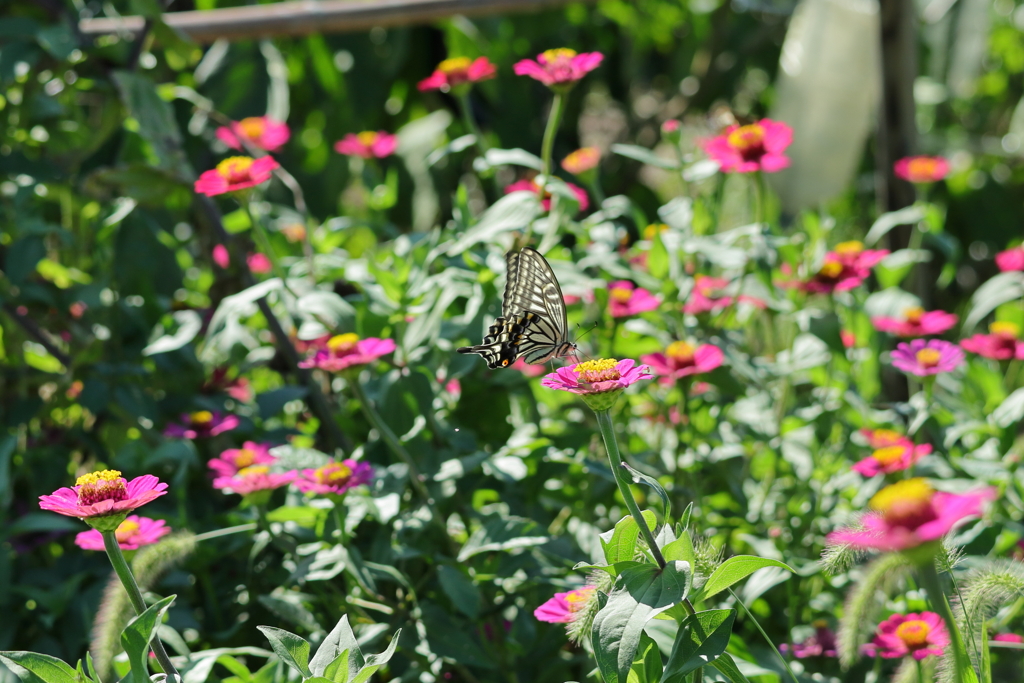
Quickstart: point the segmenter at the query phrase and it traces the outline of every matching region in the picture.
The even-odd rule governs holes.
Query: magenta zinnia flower
[[[890,429],[865,429],[858,430],[868,441],[868,445],[874,449],[879,449],[903,443],[910,440],[905,436],[894,430]]]
[[[556,90],[564,91],[570,88],[587,73],[597,68],[603,59],[603,54],[599,52],[580,53],[568,48],[549,49],[537,56],[537,61],[527,59],[517,62],[514,66],[514,74],[529,76]]]
[[[786,123],[763,119],[757,123],[741,126],[734,124],[728,127],[724,134],[703,142],[703,147],[708,156],[719,164],[724,173],[746,173],[758,171],[776,172],[789,166],[789,158],[782,153],[791,144],[793,131]]]
[[[906,157],[897,160],[894,165],[894,172],[896,176],[913,183],[927,183],[936,182],[943,179],[949,174],[950,164],[945,158],[938,156],[921,156]]]
[[[287,485],[295,479],[298,473],[294,471],[282,473],[272,473],[267,465],[252,465],[238,471],[234,476],[217,477],[213,482],[214,487],[226,492],[247,495],[262,491],[269,491]]]
[[[79,476],[74,487],[64,487],[49,495],[40,496],[40,508],[64,515],[84,519],[119,516],[134,510],[166,493],[167,484],[160,482],[154,475],[143,475],[128,482],[122,477],[120,472],[115,470],[103,470]]]
[[[995,489],[987,488],[964,494],[956,494],[934,491],[924,479],[914,477],[883,488],[869,502],[870,512],[861,518],[859,527],[837,530],[828,536],[828,543],[848,545],[860,549],[873,549],[881,551],[901,551],[939,540],[966,519],[980,515],[985,502],[995,498]]]
[[[232,415],[221,416],[220,411],[198,411],[188,414],[182,414],[180,417],[182,424],[171,423],[164,431],[164,436],[193,439],[211,437],[234,429],[240,424],[239,417]]]
[[[964,360],[964,353],[957,345],[943,340],[932,340],[916,339],[909,342],[900,343],[892,353],[892,365],[903,372],[920,376],[928,376],[952,371],[962,364]]]
[[[473,83],[493,78],[496,74],[496,67],[487,57],[483,56],[471,61],[468,57],[460,57],[450,58],[441,62],[431,76],[419,82],[418,87],[419,91],[438,90],[445,92],[452,90],[460,92]]]
[[[255,159],[245,156],[236,156],[221,161],[215,169],[204,172],[194,184],[195,191],[208,196],[212,196],[253,187],[269,180],[273,171],[280,166],[273,158],[266,156]]]
[[[950,644],[950,638],[942,619],[937,613],[924,611],[920,613],[894,614],[879,624],[875,637],[872,642],[864,647],[864,652],[870,656],[880,656],[884,658],[900,658],[911,655],[915,660],[922,660],[930,655],[941,656],[944,648]]]
[[[208,461],[208,466],[217,477],[230,477],[235,475],[241,470],[254,465],[271,465],[278,459],[269,453],[270,443],[258,443],[247,440],[240,449],[226,449],[219,456]]]
[[[365,131],[357,134],[349,133],[342,140],[337,142],[334,147],[335,151],[343,155],[360,157],[364,159],[388,157],[395,152],[398,142],[397,136],[383,131]]]
[[[664,353],[655,353],[642,356],[640,360],[648,365],[655,374],[661,376],[664,383],[668,383],[685,376],[708,372],[720,366],[724,359],[724,354],[717,346],[706,344],[695,347],[683,341],[677,341],[670,344]]]
[[[316,368],[331,372],[337,372],[355,366],[367,364],[395,350],[396,346],[395,342],[390,339],[369,338],[361,339],[354,332],[331,337],[326,343],[326,348],[318,349],[314,355],[299,363],[302,368]]]
[[[636,288],[630,281],[614,281],[609,286],[609,312],[614,317],[625,317],[657,309],[660,305],[660,300],[644,288]]]
[[[346,459],[339,462],[331,462],[319,468],[302,470],[300,477],[295,480],[295,485],[300,491],[321,495],[341,495],[352,488],[370,482],[373,477],[373,468],[367,463],[350,459]]]
[[[632,359],[617,361],[613,359],[597,359],[559,368],[553,373],[546,374],[541,383],[544,387],[571,392],[582,396],[593,410],[605,410],[611,407],[625,388],[642,379],[649,379],[648,366],[644,365],[636,366]]]
[[[155,543],[162,537],[171,532],[171,528],[167,526],[165,520],[155,520],[134,515],[130,515],[118,525],[114,532],[121,550],[126,551],[136,550],[141,547]],[[102,551],[105,547],[102,533],[94,528],[77,534],[75,544],[84,549]]]
[[[1002,642],[1024,644],[1024,637],[1018,634],[1006,632],[1008,633],[1000,633],[993,636],[990,640],[997,642]]]
[[[916,445],[908,439],[902,438],[899,442],[878,448],[868,457],[851,466],[853,470],[867,477],[871,477],[881,474],[887,474],[906,470],[932,451],[931,445],[927,444]]]
[[[587,585],[581,588],[562,593],[558,593],[534,610],[535,619],[549,623],[568,623],[572,621],[575,615],[591,598],[596,590],[594,586]]]
[[[944,311],[926,311],[919,307],[904,310],[902,319],[882,316],[871,318],[872,323],[877,330],[903,337],[918,337],[927,335],[940,334],[952,328],[958,322],[958,316]]]
[[[823,620],[814,623],[815,634],[800,643],[796,643],[790,646],[784,643],[779,648],[784,654],[791,650],[794,657],[800,659],[818,656],[837,657],[837,644],[835,632],[831,630]]]
[[[1016,324],[1005,322],[995,322],[989,325],[990,335],[977,334],[960,342],[960,346],[967,351],[995,360],[1024,360],[1024,342],[1019,339],[1020,329]]]
[[[224,269],[228,268],[230,264],[230,255],[228,249],[222,244],[216,244],[212,250],[212,258],[215,264],[221,268]]]
[[[684,313],[695,314],[710,312],[728,307],[734,302],[733,297],[722,294],[721,290],[728,286],[729,282],[723,279],[701,275],[697,275],[694,282],[694,286],[689,299],[683,308]]]
[[[265,116],[258,117],[248,117],[236,122],[232,121],[229,126],[219,127],[214,134],[230,148],[242,150],[243,146],[242,141],[268,152],[276,151],[287,142],[290,136],[290,130],[286,124]]]
[[[271,272],[273,267],[269,257],[262,253],[256,252],[248,255],[246,261],[248,269],[253,273],[258,274],[263,274]]]
[[[518,191],[526,191],[531,192],[541,197],[541,204],[544,211],[550,211],[552,200],[552,193],[541,187],[538,183],[533,180],[524,179],[515,182],[505,187],[504,193],[507,194]],[[579,211],[586,211],[589,207],[589,200],[586,191],[582,188],[571,183],[565,183],[568,187],[576,196],[579,206]]]
[[[568,172],[578,176],[582,175],[596,168],[600,162],[601,152],[599,148],[595,147],[585,147],[574,151],[569,154],[562,160],[561,164],[562,168]]]
[[[1024,271],[1024,244],[1016,247],[1000,252],[995,256],[995,262],[1000,271],[1006,272],[1013,271]]]
[[[889,254],[889,250],[866,250],[861,242],[850,241],[837,244],[835,249],[826,254],[824,263],[820,270],[806,282],[801,284],[801,288],[810,293],[831,293],[837,291],[845,291],[858,287],[870,274],[871,269]]]

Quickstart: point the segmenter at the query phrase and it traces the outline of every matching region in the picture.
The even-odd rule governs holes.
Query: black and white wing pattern
[[[458,353],[474,353],[482,356],[491,369],[506,367],[522,356],[529,364],[540,364],[557,357],[565,356],[575,351],[576,345],[568,340],[568,328],[564,299],[550,264],[533,248],[525,248],[520,251],[506,254],[507,278],[502,305],[502,316],[497,318],[480,345],[459,348]]]

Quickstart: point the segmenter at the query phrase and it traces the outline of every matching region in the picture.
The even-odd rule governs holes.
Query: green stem
[[[796,683],[800,682],[792,670],[787,660],[782,655],[762,627],[756,618],[733,590],[729,588],[729,592],[751,620],[761,635],[781,662],[792,679]]]
[[[474,135],[476,145],[481,155],[486,155],[488,148],[486,141],[473,116],[468,93],[463,93],[458,96],[462,117],[467,130]]]
[[[757,202],[757,222],[763,225],[768,223],[767,206],[767,192],[765,184],[764,174],[760,171],[757,171],[754,178],[756,190]]]
[[[600,208],[603,204],[605,197],[603,190],[600,183],[600,178],[595,168],[593,178],[587,185],[594,196],[594,203],[596,207]]]
[[[115,572],[118,576],[128,595],[137,615],[141,615],[148,607],[121,550],[114,531],[102,532],[105,549]],[[160,666],[170,681],[180,680],[180,676],[171,661],[158,636],[152,639],[151,648]]]
[[[605,443],[610,465],[621,495],[630,513],[636,522],[658,565],[664,569],[666,562],[646,521],[641,513],[630,489],[626,471],[623,466],[623,461],[619,451],[612,421],[610,414],[610,409],[595,411],[602,436]]]
[[[542,145],[542,174],[546,181],[551,172],[551,159],[555,135],[563,113],[563,94],[555,92],[553,99],[550,112],[543,138]]]
[[[977,680],[975,676],[966,677],[965,672],[969,671],[973,672],[973,668],[968,657],[956,622],[945,596],[933,558],[919,564],[917,573],[921,584],[927,593],[929,602],[934,610],[944,619],[951,638],[951,648],[954,659],[954,674],[956,683],[967,683]]]
[[[252,531],[257,529],[257,523],[249,523],[203,533],[196,535],[194,539],[196,542],[215,539],[224,536],[247,531]]]
[[[918,683],[925,683],[925,678],[923,668],[923,664],[921,660],[916,660],[916,664],[917,676]]]

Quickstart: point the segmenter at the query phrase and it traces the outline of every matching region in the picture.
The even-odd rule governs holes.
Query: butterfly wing
[[[523,329],[523,323],[521,319],[517,321],[508,321],[503,317],[498,317],[490,327],[488,333],[480,345],[457,348],[458,353],[480,355],[485,361],[490,369],[506,367],[514,362],[519,357],[517,339],[522,337]]]

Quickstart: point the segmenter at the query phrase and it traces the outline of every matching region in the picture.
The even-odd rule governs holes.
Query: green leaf
[[[336,659],[327,666],[324,672],[323,678],[334,683],[346,683],[349,679],[349,669],[350,663],[348,650],[343,650],[336,658]]]
[[[1016,390],[1005,399],[989,416],[989,422],[1005,429],[1018,422],[1024,417],[1024,388]]]
[[[483,526],[474,531],[460,551],[458,557],[458,562],[464,562],[471,557],[481,553],[505,550],[540,545],[548,541],[548,537],[534,532],[536,524],[530,520],[518,517],[505,517],[495,514],[488,517]]]
[[[675,560],[687,562],[692,566],[694,565],[696,560],[694,547],[688,531],[684,530],[680,537],[662,548],[663,557],[667,560]]]
[[[663,568],[648,564],[625,570],[616,581],[606,603],[595,617],[592,633],[592,642],[599,669],[606,683],[625,683],[638,649],[645,624],[657,614],[668,609],[685,598],[691,582],[691,568],[686,562],[670,562]]]
[[[441,565],[438,569],[438,576],[443,590],[457,610],[461,612],[471,619],[477,619],[482,605],[482,600],[479,589],[465,573],[455,566],[447,565]]]
[[[655,683],[659,680],[663,670],[663,664],[660,649],[655,641],[645,633],[642,633],[639,647],[627,679],[627,683]]]
[[[178,180],[191,181],[195,175],[183,151],[183,141],[171,105],[160,97],[151,78],[141,74],[123,70],[119,70],[112,73],[113,80],[130,115],[138,122],[140,135],[148,142],[157,158],[157,166],[174,174]]]
[[[121,644],[128,657],[131,669],[132,680],[136,683],[149,683],[149,674],[147,652],[165,613],[172,603],[176,596],[171,595],[154,604],[130,621],[121,633]]]
[[[622,466],[631,476],[633,483],[642,483],[648,486],[654,490],[662,501],[664,513],[664,517],[666,524],[671,517],[671,505],[669,497],[666,491],[660,483],[654,478],[639,471],[632,467],[627,463],[623,462]]]
[[[694,670],[716,661],[724,652],[729,643],[736,611],[730,610],[711,610],[700,612],[690,616],[681,624],[663,674],[660,683],[682,683],[686,674]]]
[[[349,624],[348,615],[344,615],[320,645],[309,665],[309,670],[316,676],[324,676],[333,680],[338,680],[335,676],[327,674],[328,669],[333,667],[335,675],[341,665],[338,661],[342,654],[347,654],[347,659],[344,667],[347,672],[357,671],[363,664],[363,657],[360,650],[357,639]]]
[[[47,683],[78,683],[76,671],[63,661],[53,656],[33,652],[21,651],[0,651],[0,661],[26,683],[38,683],[38,678]]]
[[[710,664],[717,670],[731,683],[749,683],[748,679],[741,671],[731,656],[727,653],[722,653],[717,660]]]
[[[778,567],[794,573],[792,568],[782,562],[772,559],[753,556],[740,556],[731,557],[720,565],[712,574],[702,588],[699,595],[695,599],[706,599],[715,595],[747,577],[756,571],[765,567]]]
[[[657,156],[653,151],[646,148],[635,145],[619,144],[615,144],[610,147],[612,152],[640,162],[646,164],[665,169],[679,169],[679,162]]]
[[[389,662],[395,652],[400,638],[401,628],[394,635],[387,649],[381,653],[367,657],[364,665],[358,672],[356,676],[352,679],[351,683],[365,683],[376,671]]]
[[[925,209],[919,205],[913,205],[902,209],[882,214],[874,223],[869,230],[864,240],[865,245],[872,246],[896,226],[916,223],[925,217]]]
[[[306,640],[297,635],[282,629],[266,626],[256,626],[269,641],[272,649],[279,656],[283,662],[298,672],[304,679],[312,677],[312,673],[308,667],[310,646]]]
[[[625,561],[632,561],[635,557],[637,541],[640,533],[639,527],[632,516],[626,516],[616,524],[609,542],[605,543],[604,538],[601,539],[607,563],[610,565]],[[642,515],[647,522],[650,528],[654,528],[656,524],[656,515],[650,511],[643,511]]]
[[[971,297],[971,304],[970,311],[964,320],[962,328],[962,334],[968,334],[990,313],[1001,305],[1024,297],[1024,273],[1011,271],[997,274],[980,286]]]
[[[506,165],[516,165],[541,171],[543,167],[542,160],[538,157],[520,148],[511,149],[490,149],[481,157],[474,160],[474,169],[478,172],[484,172],[494,167]]]

